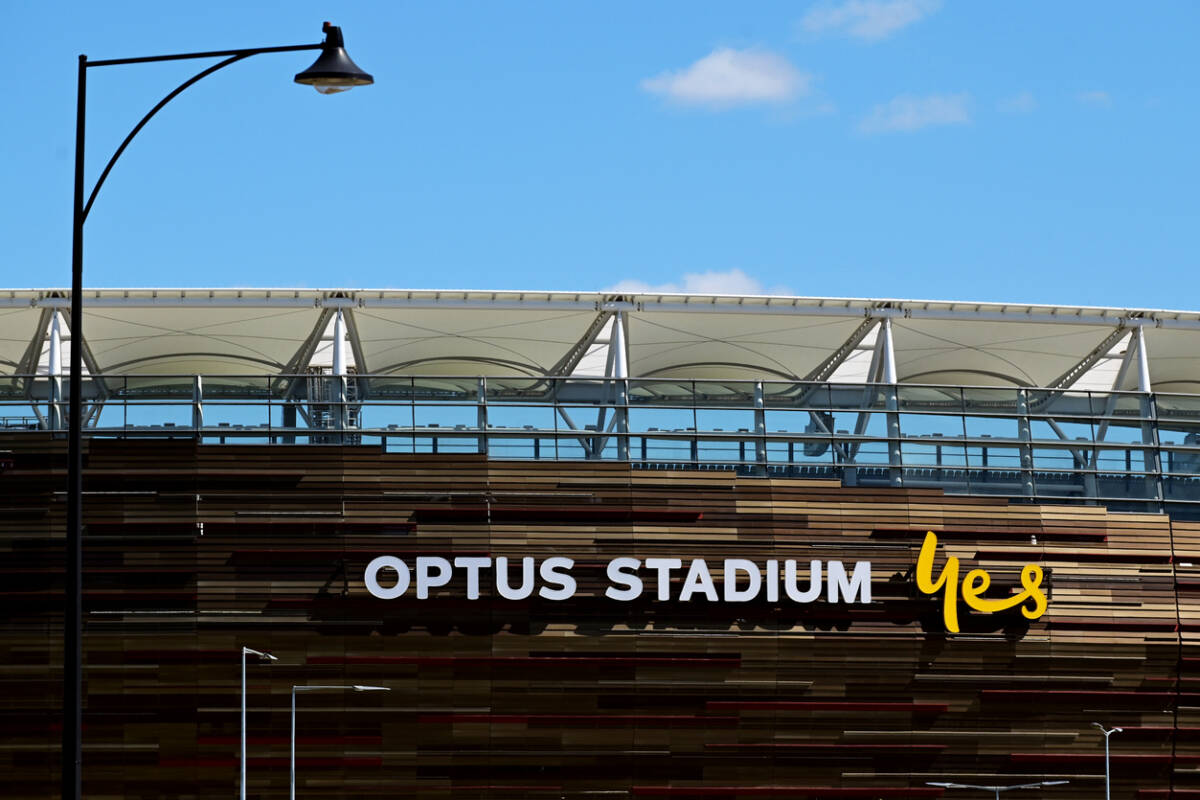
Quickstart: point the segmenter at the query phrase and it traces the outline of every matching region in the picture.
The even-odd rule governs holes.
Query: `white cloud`
[[[1101,90],[1092,90],[1081,92],[1077,96],[1077,100],[1083,104],[1095,107],[1107,107],[1111,106],[1112,101],[1108,92]]]
[[[895,132],[910,132],[932,126],[970,123],[968,107],[970,98],[967,93],[947,95],[934,95],[923,97],[901,95],[884,104],[876,105],[870,115],[861,120],[858,127],[860,132],[868,134]]]
[[[1030,113],[1037,108],[1037,102],[1032,92],[1025,90],[1009,97],[1003,98],[997,102],[997,110],[1003,113]]]
[[[810,33],[839,32],[867,41],[877,41],[882,40],[937,10],[940,6],[940,0],[847,0],[839,4],[824,3],[811,8],[800,21],[801,28]]]
[[[737,267],[724,272],[712,271],[684,274],[681,281],[658,284],[652,284],[636,279],[625,279],[603,291],[635,293],[745,295],[792,295],[791,289],[783,286],[764,287],[762,282]]]
[[[808,92],[812,76],[799,71],[784,57],[764,50],[719,48],[683,70],[665,72],[641,82],[641,89],[683,104],[720,109],[741,105],[785,102]]]

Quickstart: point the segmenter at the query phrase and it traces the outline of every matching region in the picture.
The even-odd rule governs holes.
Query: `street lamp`
[[[346,53],[342,34],[339,27],[326,22],[323,27],[326,37],[321,54],[310,67],[294,77],[295,82],[312,86],[321,94],[332,94],[348,90],[354,87],[373,83],[373,77],[360,69]]]
[[[307,691],[325,691],[340,690],[360,692],[369,691],[390,691],[389,687],[362,685],[293,685],[291,699],[291,722],[289,796],[290,800],[295,800],[295,762],[296,726],[296,696],[298,692]]]
[[[1110,729],[1106,729],[1102,724],[1093,722],[1092,726],[1097,728],[1104,734],[1105,750],[1105,778],[1106,800],[1110,800],[1110,783],[1109,738],[1112,733],[1121,732],[1124,730],[1120,727],[1114,727]]]
[[[246,774],[247,750],[247,727],[246,723],[247,707],[246,674],[246,655],[254,655],[262,659],[266,659],[267,664],[279,660],[274,655],[243,646],[241,656],[241,749],[240,772],[240,800],[246,800],[247,783]]]
[[[927,785],[951,789],[975,789],[985,791],[994,792],[996,800],[1000,800],[1000,792],[1018,789],[1028,789],[1067,784],[1069,781],[1044,781],[1033,783],[1014,785],[973,785],[943,782],[927,782]]]
[[[89,61],[86,55],[79,55],[78,65],[73,208],[71,317],[72,345],[69,372],[68,469],[64,635],[64,672],[62,742],[62,799],[77,800],[81,792],[82,662],[82,508],[81,385],[83,332],[82,305],[83,225],[101,187],[125,148],[157,112],[188,87],[224,67],[254,55],[320,49],[321,55],[311,67],[295,76],[296,82],[315,86],[321,93],[331,93],[373,83],[373,77],[359,69],[345,52],[341,29],[326,22],[322,28],[326,38],[321,43]],[[84,168],[87,70],[98,67],[215,57],[225,58],[185,81],[156,104],[131,130],[106,164],[85,203],[84,198]]]

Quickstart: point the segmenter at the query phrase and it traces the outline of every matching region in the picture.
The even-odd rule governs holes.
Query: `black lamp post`
[[[326,22],[323,27],[326,39],[321,43],[90,61],[83,55],[79,55],[73,214],[71,314],[70,322],[71,346],[69,374],[68,467],[64,641],[64,670],[62,742],[62,800],[76,800],[81,797],[82,647],[82,512],[81,381],[83,332],[82,307],[83,225],[99,190],[117,160],[135,136],[161,108],[194,83],[235,62],[258,54],[320,49],[321,53],[311,67],[295,76],[296,83],[311,85],[325,95],[373,83],[373,77],[359,68],[346,54],[341,29]],[[84,166],[87,69],[97,67],[224,56],[223,60],[195,75],[170,92],[137,123],[109,160],[84,203]]]

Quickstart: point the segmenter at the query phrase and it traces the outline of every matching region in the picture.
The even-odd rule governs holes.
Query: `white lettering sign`
[[[744,603],[762,599],[772,603],[780,601],[780,582],[785,596],[796,604],[812,603],[824,595],[829,603],[867,603],[871,602],[871,562],[855,562],[851,571],[840,561],[809,561],[805,579],[801,579],[799,562],[789,559],[781,562],[772,558],[761,565],[749,559],[727,558],[721,566],[721,593],[705,559],[647,558],[616,557],[607,564],[605,597],[625,603],[641,598],[649,583],[657,600],[687,602],[702,600],[711,602]],[[374,558],[364,570],[364,583],[372,596],[390,601],[406,594],[415,575],[415,597],[420,600],[429,599],[431,590],[449,585],[458,570],[465,576],[467,600],[479,600],[483,572],[490,570],[496,595],[507,600],[525,600],[535,594],[549,601],[562,601],[572,598],[578,590],[573,559],[558,556],[545,559],[539,565],[533,557],[524,557],[512,565],[507,557],[458,557],[451,560],[436,556],[418,556],[412,571],[404,561],[391,555]],[[381,572],[386,583],[394,572],[395,582],[388,586],[380,584]],[[677,594],[672,598],[673,579],[679,577]]]

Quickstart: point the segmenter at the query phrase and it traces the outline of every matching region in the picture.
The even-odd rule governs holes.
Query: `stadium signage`
[[[795,603],[816,602],[823,594],[829,602],[871,603],[871,562],[857,562],[849,573],[842,561],[809,561],[807,580],[800,580],[798,561],[788,560],[766,560],[764,570],[753,560],[738,558],[725,558],[720,592],[705,559],[690,559],[677,593],[672,597],[672,578],[686,568],[684,559],[671,557],[638,559],[618,556],[607,563],[606,572],[609,584],[604,593],[610,599],[627,602],[640,598],[652,581],[656,600],[750,602],[762,596],[769,602],[778,602],[781,592]],[[453,561],[439,556],[418,556],[412,569],[404,561],[390,555],[373,558],[364,571],[364,581],[370,594],[381,599],[397,599],[414,586],[417,600],[429,599],[431,589],[449,584],[456,569],[465,571],[468,600],[480,599],[480,573],[491,570],[496,594],[507,600],[524,600],[535,594],[550,601],[566,601],[575,595],[579,586],[571,573],[575,560],[557,555],[538,562],[532,557],[520,558],[519,581],[510,574],[510,558],[456,557]],[[380,573],[387,568],[397,576],[394,584],[386,587],[380,583]]]
[[[616,557],[608,562],[605,571],[609,584],[603,593],[610,599],[627,603],[642,597],[650,583],[656,600],[740,603],[761,599],[776,603],[783,597],[801,605],[825,598],[829,603],[871,603],[871,563],[859,560],[850,569],[841,561],[809,561],[803,579],[801,561],[768,559],[763,564],[744,558],[724,558],[719,589],[706,559]],[[465,575],[467,600],[480,600],[482,575],[490,570],[495,593],[506,600],[524,600],[534,595],[550,601],[565,601],[575,596],[579,586],[572,572],[575,560],[558,555],[539,561],[532,557],[519,558],[519,578],[514,579],[510,558],[417,556],[412,567],[402,559],[385,555],[373,559],[364,570],[364,583],[372,596],[386,600],[397,599],[413,588],[417,600],[429,599],[431,590],[448,585],[458,571]],[[959,558],[950,556],[935,579],[936,534],[927,532],[914,573],[918,590],[927,595],[943,594],[943,615],[947,631],[959,633],[958,594],[969,608],[984,613],[995,613],[1019,606],[1027,619],[1039,619],[1048,607],[1042,587],[1043,571],[1035,564],[1024,565],[1020,576],[1022,591],[1005,598],[985,599],[992,578],[984,569],[972,569],[959,584]],[[672,597],[672,578],[682,575],[682,579]]]
[[[1035,564],[1027,564],[1021,569],[1020,579],[1023,590],[1009,597],[1000,599],[986,599],[982,597],[991,585],[991,576],[986,570],[976,568],[968,572],[961,584],[962,599],[970,609],[985,613],[995,613],[1019,606],[1024,617],[1031,620],[1041,617],[1047,609],[1047,599],[1041,588],[1043,570]],[[917,588],[923,593],[931,595],[943,590],[943,618],[948,632],[959,633],[957,594],[959,590],[959,558],[952,556],[948,557],[940,575],[934,580],[933,565],[937,547],[937,536],[932,532],[927,532],[917,563],[915,574]]]

